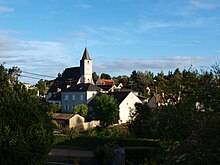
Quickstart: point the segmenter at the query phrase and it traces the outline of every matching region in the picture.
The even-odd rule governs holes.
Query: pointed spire
[[[83,54],[82,59],[83,60],[91,60],[89,56],[89,54],[87,49],[86,46]]]

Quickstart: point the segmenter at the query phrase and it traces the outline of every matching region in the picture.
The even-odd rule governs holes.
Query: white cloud
[[[191,5],[196,9],[214,9],[220,7],[220,4],[218,2],[220,1],[210,0],[190,0]]]
[[[0,51],[7,51],[17,49],[17,41],[15,40],[10,39],[6,36],[2,35],[0,35]]]
[[[215,51],[218,53],[220,53],[220,50]]]
[[[13,39],[9,37],[1,35],[0,36],[0,64],[6,62],[5,66],[7,67],[18,66],[21,70],[29,72],[41,74],[45,74],[48,73],[48,75],[52,76],[56,76],[58,72],[62,72],[64,68],[69,67],[70,67],[68,63],[69,63],[74,65],[75,61],[73,56],[67,49],[63,43],[57,42],[46,41],[32,40],[23,40]],[[29,79],[29,80],[32,84],[35,80]],[[77,64],[78,66],[78,62],[77,60]]]
[[[0,13],[11,12],[15,11],[13,10],[15,9],[3,6],[0,6]]]
[[[98,73],[103,73],[118,74],[125,73],[129,72],[130,73],[134,70],[147,71],[145,70],[156,71],[162,71],[160,70],[166,71],[175,70],[173,69],[179,68],[181,69],[188,68],[192,65],[196,67],[196,68],[199,67],[204,66],[207,61],[209,61],[213,64],[215,60],[220,60],[220,57],[216,57],[214,56],[210,57],[202,56],[193,56],[195,57],[189,56],[182,56],[168,55],[170,56],[165,56],[160,58],[154,59],[144,59],[132,58],[122,59],[108,60],[104,61],[101,65],[100,62],[98,65],[94,64],[94,70]]]

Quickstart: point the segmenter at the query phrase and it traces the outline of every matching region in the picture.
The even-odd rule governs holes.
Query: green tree
[[[100,125],[104,127],[106,127],[114,123],[117,123],[119,112],[119,107],[116,100],[115,100],[113,96],[110,96],[106,94],[102,94],[98,96],[97,95],[94,99],[94,102],[93,109],[95,117],[99,120],[100,120]]]
[[[150,107],[149,107],[147,103],[144,104],[138,103],[135,105],[136,109],[131,113],[131,119],[128,123],[128,127],[131,134],[132,133],[135,137],[142,138],[152,138],[155,136],[154,133],[154,113]]]
[[[99,77],[95,71],[94,73],[93,71],[92,76],[94,83],[99,79]]]
[[[157,114],[155,118],[157,119],[156,126],[156,132],[160,139],[166,144],[166,148],[172,156],[167,159],[173,159],[177,160],[183,164],[219,164],[220,161],[218,157],[220,145],[220,135],[217,130],[220,130],[220,117],[218,112],[219,108],[220,101],[218,93],[219,93],[219,84],[212,71],[201,71],[200,73],[196,70],[184,70],[183,75],[184,95],[182,95],[182,98],[179,103],[167,106],[159,107],[157,110]],[[198,103],[198,107],[196,107],[196,102]]]
[[[129,81],[129,77],[125,75],[116,77],[112,78],[114,79],[116,83],[121,83],[125,86],[127,86],[127,85]]]
[[[158,90],[159,92],[162,91],[166,91],[167,87],[167,80],[165,79],[165,75],[163,71],[160,72],[160,74],[159,72],[155,78],[157,83]]]
[[[37,84],[36,85],[36,86],[39,90],[40,95],[44,96],[46,94],[47,90],[47,86],[45,81],[41,79],[42,80],[39,80]]]
[[[44,164],[45,160],[53,142],[52,126],[51,119],[47,112],[50,111],[49,107],[45,104],[40,103],[39,99],[32,97],[30,93],[25,89],[23,89],[19,82],[15,78],[12,84],[9,80],[14,73],[9,70],[11,69],[5,69],[2,64],[0,67],[0,163],[3,164],[22,164],[20,165],[27,164]]]
[[[100,77],[102,78],[100,79],[111,79],[111,76],[109,74],[103,73],[102,73]]]
[[[49,105],[50,109],[50,112],[54,113],[58,112],[61,108],[62,107],[58,104],[51,104]]]
[[[84,117],[86,117],[88,112],[88,106],[85,104],[79,104],[81,105],[76,105],[73,109],[73,114],[78,114]]]

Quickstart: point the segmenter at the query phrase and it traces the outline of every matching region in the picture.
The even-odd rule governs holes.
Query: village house
[[[83,55],[80,61],[80,67],[76,67],[66,68],[62,74],[61,74],[55,79],[53,84],[49,90],[46,98],[49,103],[54,104],[61,104],[61,113],[72,113],[73,108],[77,105],[81,104],[92,105],[88,103],[90,103],[97,94],[101,93],[105,93],[113,96],[117,100],[119,107],[119,116],[118,123],[126,123],[129,119],[131,109],[132,111],[135,107],[135,103],[140,103],[142,102],[137,95],[130,90],[122,89],[123,84],[115,84],[114,80],[109,80],[101,79],[96,82],[99,84],[94,84],[92,77],[92,61],[89,55],[87,48],[85,48]]]

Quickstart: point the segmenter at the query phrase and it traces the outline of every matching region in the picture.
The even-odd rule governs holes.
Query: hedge
[[[55,139],[54,141],[54,145],[70,145],[85,148],[95,148],[98,146],[110,143],[114,143],[121,147],[138,146],[153,147],[160,148],[158,141],[149,139],[142,139],[126,138],[124,137],[120,138],[106,137],[99,137],[81,136],[73,137],[61,134],[57,134],[59,135],[54,135]]]
[[[162,149],[153,147],[138,147],[134,146],[136,147],[125,147],[125,157],[127,164],[137,165],[142,164],[162,164],[163,162],[162,158],[164,153]]]

